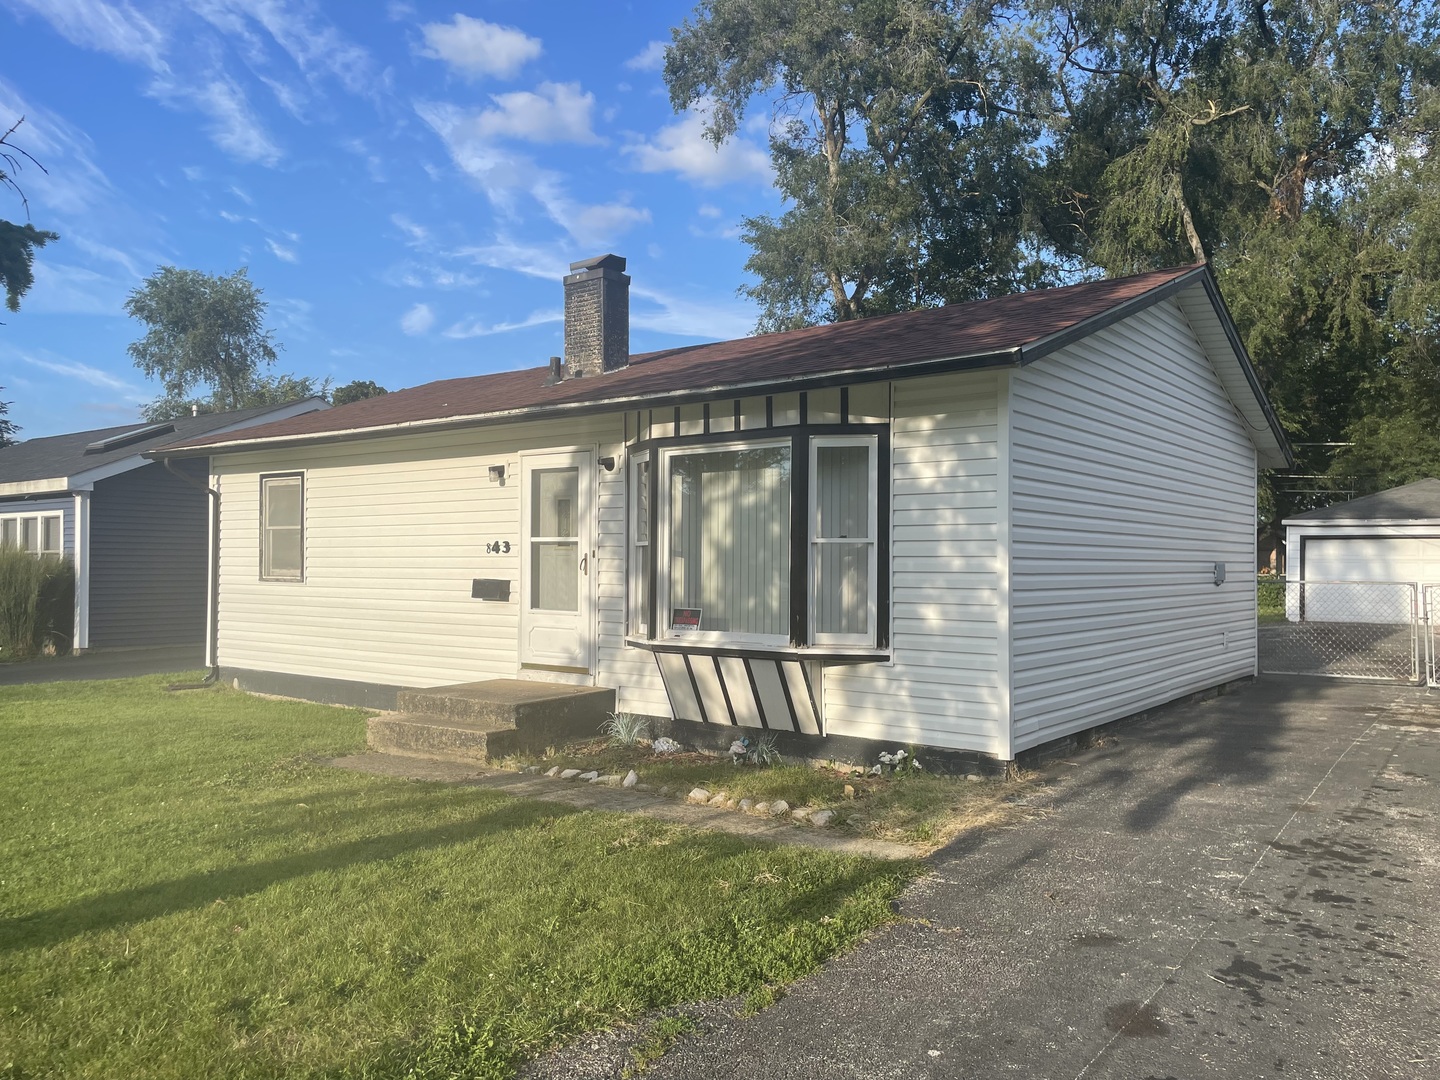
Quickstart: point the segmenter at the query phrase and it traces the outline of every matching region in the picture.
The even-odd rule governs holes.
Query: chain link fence
[[[1425,612],[1421,606],[1421,586],[1408,582],[1312,581],[1271,579],[1264,588],[1270,591],[1272,607],[1262,613],[1259,631],[1260,667],[1267,673],[1312,675],[1418,683],[1433,645],[1428,624],[1423,626]],[[1283,589],[1283,606],[1277,603],[1276,589]]]

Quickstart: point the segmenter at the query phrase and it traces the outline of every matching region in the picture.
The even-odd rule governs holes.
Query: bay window
[[[60,554],[62,550],[62,518],[60,514],[36,514],[20,516],[0,516],[0,546],[19,548],[35,554]]]
[[[882,511],[889,494],[882,467],[888,434],[878,425],[795,429],[774,436],[762,431],[743,441],[734,436],[658,439],[632,449],[630,463],[629,629],[632,636],[669,645],[767,650],[807,647],[855,651],[882,649],[884,601]]]

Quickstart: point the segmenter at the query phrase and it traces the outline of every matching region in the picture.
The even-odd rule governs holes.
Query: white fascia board
[[[148,465],[149,461],[139,453],[78,473],[68,479],[72,490],[78,487],[89,489],[94,483]]]
[[[1209,359],[1231,402],[1252,434],[1261,468],[1280,469],[1290,467],[1275,437],[1268,418],[1230,342],[1220,315],[1203,285],[1198,282],[1181,290],[1176,298],[1199,343]]]
[[[1287,528],[1302,532],[1326,532],[1331,533],[1348,531],[1361,532],[1379,527],[1394,528],[1440,528],[1440,519],[1428,519],[1406,518],[1398,519],[1377,518],[1373,519],[1351,519],[1340,521],[1315,521],[1299,519],[1286,519],[1281,524]]]
[[[65,494],[71,490],[71,479],[66,477],[49,478],[0,484],[0,497],[19,496],[42,494]]]

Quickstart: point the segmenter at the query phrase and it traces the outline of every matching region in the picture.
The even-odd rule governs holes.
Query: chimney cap
[[[612,254],[605,254],[591,258],[572,262],[569,268],[572,273],[590,270],[614,270],[622,273],[626,267],[626,258]]]

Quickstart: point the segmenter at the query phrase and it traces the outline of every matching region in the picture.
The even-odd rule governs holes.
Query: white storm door
[[[522,461],[522,532],[523,536],[519,662],[525,667],[590,673],[594,652],[592,537],[594,472],[592,453],[585,451],[523,456]]]

